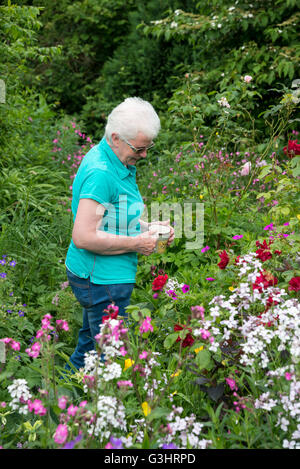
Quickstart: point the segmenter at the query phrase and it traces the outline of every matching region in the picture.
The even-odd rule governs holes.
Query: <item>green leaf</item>
[[[199,351],[196,356],[195,361],[200,369],[205,369],[209,368],[212,362],[211,359],[211,355],[209,351],[205,349]]]
[[[178,337],[178,331],[167,336],[164,341],[164,347],[167,349],[171,348],[171,347],[176,341]]]

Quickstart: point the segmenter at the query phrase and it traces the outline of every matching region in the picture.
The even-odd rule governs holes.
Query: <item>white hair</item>
[[[111,142],[111,137],[112,133],[117,133],[121,138],[130,139],[136,138],[139,132],[141,133],[150,140],[152,140],[158,135],[160,128],[160,120],[152,105],[148,102],[138,97],[130,97],[126,99],[112,110],[108,117],[105,129],[105,136],[108,141]]]

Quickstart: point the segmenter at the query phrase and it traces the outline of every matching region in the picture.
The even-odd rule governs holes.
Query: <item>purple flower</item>
[[[5,259],[1,259],[3,260],[0,260],[0,264],[3,265],[7,264],[6,263]]]
[[[203,253],[209,250],[210,248],[210,246],[205,246],[205,247],[201,249],[202,254]]]
[[[14,260],[10,262],[9,265],[14,267],[16,264],[16,260],[15,262]]]
[[[70,441],[66,443],[64,447],[61,449],[73,449],[76,443],[80,441],[82,439],[82,435],[78,435],[75,439]]]
[[[0,273],[0,277],[2,278],[6,278],[7,274],[5,272],[1,272],[3,273]]]
[[[214,281],[215,279],[211,277],[207,277],[206,280],[209,281]]]
[[[162,445],[162,449],[178,449],[178,448],[174,443],[170,443],[168,444],[164,444]]]
[[[181,289],[182,289],[183,294],[184,293],[188,292],[190,288],[189,285],[185,284],[184,284]]]
[[[235,235],[231,238],[233,239],[234,239],[234,240],[243,238],[243,235]]]
[[[105,449],[123,449],[123,445],[121,439],[116,438],[112,437],[111,437],[109,442],[105,447]]]

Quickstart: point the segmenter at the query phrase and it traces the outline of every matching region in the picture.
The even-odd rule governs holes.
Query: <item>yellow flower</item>
[[[151,409],[149,405],[146,401],[144,401],[141,406],[142,406],[142,409],[145,416],[147,416],[151,413]]]
[[[134,364],[134,360],[128,359],[126,359],[125,362],[123,371],[125,371],[129,368]]]
[[[300,221],[300,214],[297,214],[296,216]]]
[[[172,374],[171,377],[175,377],[179,376],[179,374],[183,371],[179,369],[177,372]]]
[[[200,347],[195,349],[194,351],[197,355],[202,349],[203,351],[204,346],[200,346]]]
[[[203,197],[203,194],[200,194],[199,197],[201,199],[203,199],[204,195]]]
[[[234,291],[235,288],[232,286],[231,285],[228,289],[231,291]]]

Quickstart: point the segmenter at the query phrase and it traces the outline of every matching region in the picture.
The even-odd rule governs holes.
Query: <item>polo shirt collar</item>
[[[105,137],[103,137],[101,141],[99,143],[100,148],[101,148],[105,151],[106,155],[116,171],[119,177],[122,179],[126,178],[129,175],[134,175],[134,177],[136,173],[136,169],[135,166],[131,165],[127,167],[122,163],[118,157],[113,151],[107,142]]]

